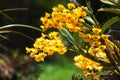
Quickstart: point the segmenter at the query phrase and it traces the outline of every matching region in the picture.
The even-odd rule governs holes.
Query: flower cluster
[[[95,71],[96,72],[102,71],[100,70],[104,67],[100,66],[100,63],[95,62],[81,55],[79,55],[74,57],[75,63],[76,66],[83,70],[84,70],[84,74],[87,75],[91,75],[89,74],[94,75],[95,75]]]
[[[69,30],[71,32],[78,32],[80,30],[80,26],[82,25],[84,21],[84,17],[86,16],[86,13],[84,9],[83,8],[85,7],[78,7],[76,8],[74,4],[70,3],[68,5],[68,9],[64,7],[64,6],[60,4],[56,7],[53,8],[53,10],[52,14],[46,13],[45,16],[40,18],[43,24],[44,25],[41,25],[42,30],[44,30],[44,31],[48,29],[49,28],[53,28],[51,27],[56,28],[65,28]]]
[[[104,34],[101,34],[101,31],[103,31],[99,28],[92,28],[91,30],[87,27],[85,28],[79,32],[79,37],[81,37],[82,38],[84,42],[85,42],[89,45],[84,45],[88,48],[83,49],[85,53],[85,54],[89,54],[93,56],[98,60],[103,61],[109,63],[110,63],[110,62],[107,56],[107,52],[106,52],[107,50],[112,54],[110,55],[114,54],[114,50],[115,51],[119,52],[120,51],[118,47],[115,45],[117,44],[115,44],[109,40],[108,36]],[[85,75],[91,74],[95,74],[94,71],[95,70],[99,71],[97,72],[101,71],[102,67],[103,68],[100,63],[95,62],[81,55],[79,55],[74,58],[75,62],[75,65],[80,68],[84,71]],[[93,72],[88,72],[91,71]]]
[[[76,7],[74,4],[70,3],[69,3],[66,9],[62,4],[60,4],[56,7],[53,8],[53,12],[51,14],[47,13],[46,12],[45,16],[40,18],[41,22],[42,20],[43,25],[41,25],[42,30],[45,31],[48,29],[53,28],[57,29],[64,28],[68,30],[68,31],[72,33],[67,36],[67,33],[64,33],[65,37],[69,38],[70,35],[75,32],[79,33],[79,37],[88,45],[85,45],[85,48],[81,47],[85,55],[89,54],[90,55],[94,57],[96,59],[100,61],[107,62],[105,63],[110,63],[110,62],[106,54],[106,51],[107,49],[115,51],[114,50],[115,47],[117,51],[118,49],[114,43],[109,40],[107,35],[101,33],[102,29],[97,27],[98,26],[93,26],[89,27],[83,24],[85,21],[84,20],[87,15],[86,11],[84,9],[86,8],[82,6],[80,7]],[[29,53],[31,54],[29,55],[37,61],[37,62],[42,61],[44,61],[44,58],[47,56],[52,55],[57,52],[57,53],[62,54],[64,54],[67,50],[67,49],[64,45],[62,41],[61,37],[59,37],[59,33],[57,32],[51,32],[51,33],[47,35],[42,33],[42,35],[40,38],[36,39],[35,43],[33,44],[34,48],[26,48],[28,54]],[[87,75],[91,73],[97,72],[101,71],[102,67],[103,68],[100,63],[93,61],[82,55],[78,55],[79,56],[75,56],[74,61],[75,59],[75,65],[80,68],[83,69],[84,73]],[[75,46],[79,48],[79,43],[77,44],[76,45],[77,41],[75,44]],[[70,40],[72,40],[74,39],[73,36]],[[81,54],[79,51],[78,49],[78,53],[79,54]]]
[[[60,54],[64,54],[67,50],[63,43],[62,42],[61,38],[58,36],[58,32],[53,32],[49,33],[48,35],[46,35],[42,33],[42,36],[41,37],[36,39],[35,43],[33,44],[34,48],[30,48],[26,47],[27,53],[30,53],[30,55],[33,59],[34,57],[37,62],[44,61],[44,58],[47,56],[52,55],[56,52]]]
[[[85,42],[89,43],[88,52],[90,54],[96,57],[97,58],[101,59],[105,61],[108,61],[106,54],[104,51],[106,48],[106,44],[101,43],[104,42],[102,41],[106,39],[103,38],[103,33],[102,35],[100,34],[101,30],[102,29],[96,28],[92,28],[91,34],[90,31],[86,30],[86,32],[81,31],[79,34],[79,35]],[[90,33],[85,33],[88,32]],[[107,37],[106,34],[105,36]]]
[[[80,36],[83,40],[83,41],[87,43],[89,45],[85,45],[86,47],[87,48],[83,49],[85,53],[85,54],[89,54],[93,56],[99,60],[102,60],[108,62],[110,61],[108,60],[106,54],[104,50],[106,49],[106,45],[102,43],[102,42],[106,39],[104,38],[108,36],[104,35],[99,34],[101,33],[101,29],[97,28],[94,28],[90,29],[87,27],[81,27],[84,29],[81,29],[80,33],[79,31],[79,38]],[[80,68],[84,71],[85,75],[91,74],[90,73],[90,72],[94,74],[94,70],[97,70],[98,72],[101,71],[102,67],[99,63],[93,61],[81,55],[76,56],[74,59],[75,61],[75,65],[79,68]]]

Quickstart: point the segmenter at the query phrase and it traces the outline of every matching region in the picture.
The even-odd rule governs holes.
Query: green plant
[[[108,66],[114,67],[114,69],[118,75],[120,71],[119,68],[119,48],[116,43],[113,42],[115,41],[111,41],[110,38],[112,39],[112,36],[105,34],[106,29],[107,29],[112,25],[118,21],[120,20],[118,16],[110,19],[101,26],[100,24],[94,16],[92,8],[91,8],[89,0],[86,0],[87,4],[87,7],[79,6],[81,7],[75,7],[75,5],[71,3],[68,4],[68,9],[63,6],[64,5],[59,5],[56,7],[52,8],[53,10],[52,14],[46,13],[44,17],[41,17],[41,22],[42,20],[43,25],[41,25],[43,32],[41,37],[36,39],[35,43],[33,44],[33,48],[26,48],[28,54],[29,53],[32,58],[35,58],[36,61],[44,61],[44,58],[47,56],[52,55],[55,53],[63,54],[67,51],[65,50],[71,50],[76,53],[80,54],[81,55],[75,56],[74,61],[75,59],[75,65],[80,68],[83,69],[85,75],[89,75],[90,74],[94,76],[96,74],[104,67]],[[51,32],[47,35],[48,34],[45,34],[48,29],[50,29],[53,28],[57,29],[58,32]],[[70,47],[63,45],[65,39],[72,47]],[[110,4],[115,2],[110,0],[111,1],[107,0],[102,0],[102,2],[108,3],[108,1],[109,1]],[[98,11],[104,11],[107,9],[103,8]],[[119,5],[117,4],[113,4],[118,8],[119,8]],[[63,40],[63,43],[62,42],[62,38],[66,38]]]
[[[33,47],[31,48],[26,47],[27,54],[28,53],[30,53],[30,57],[34,58],[36,62],[44,61],[44,57],[45,58],[48,56],[50,56],[56,53],[63,54],[64,54],[69,50],[73,52],[78,54],[78,55],[74,57],[75,65],[79,68],[83,70],[85,76],[87,76],[93,79],[95,75],[99,74],[103,68],[109,67],[114,69],[112,71],[117,74],[120,75],[120,68],[119,70],[120,62],[120,58],[119,60],[120,54],[120,48],[119,46],[114,39],[114,37],[109,33],[111,33],[110,26],[119,21],[120,19],[119,17],[120,11],[119,12],[120,6],[120,1],[118,0],[100,0],[103,2],[112,5],[112,8],[102,8],[98,10],[100,11],[104,11],[116,13],[119,15],[107,20],[104,24],[101,24],[96,18],[91,7],[90,2],[89,0],[86,0],[86,3],[87,7],[81,6],[81,5],[76,7],[75,4],[69,2],[67,8],[64,6],[60,4],[56,7],[52,7],[53,11],[51,14],[46,12],[44,17],[41,17],[40,20],[42,21],[42,25],[40,27],[41,29],[34,28],[30,26],[28,26],[28,28],[32,28],[38,30],[42,32],[41,36],[41,37],[36,39],[34,45],[33,43]],[[22,25],[22,26],[27,27],[26,25]],[[8,27],[12,27],[13,25],[12,26],[8,26]],[[6,28],[5,26],[2,28]],[[73,0],[75,1],[77,0]]]
[[[20,26],[20,27],[35,28],[33,29],[39,30],[41,29],[36,29],[37,28],[28,25],[16,24],[9,24],[11,25],[0,26],[0,74],[1,72],[0,77],[0,79],[3,80],[10,80],[14,79],[17,80],[21,80],[21,79],[23,80],[23,78],[26,79],[30,76],[28,75],[31,75],[35,77],[35,74],[33,75],[28,72],[31,71],[36,71],[32,69],[33,66],[32,61],[27,55],[23,54],[20,53],[24,53],[19,50],[21,49],[14,49],[3,44],[2,41],[5,40],[4,42],[8,40],[9,42],[9,38],[4,35],[4,34],[13,33],[21,35],[26,37],[34,41],[34,39],[27,35],[21,32],[19,32],[15,30],[10,29],[10,27]],[[12,9],[8,9],[0,10],[0,15],[3,16],[9,20],[13,21],[15,20],[6,13],[6,12],[15,11],[24,10],[28,10],[25,8],[10,8]],[[27,68],[27,70],[24,69]]]

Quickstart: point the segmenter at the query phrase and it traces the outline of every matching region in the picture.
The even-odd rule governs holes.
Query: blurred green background
[[[7,34],[2,34],[2,38],[1,36],[0,39],[0,80],[71,80],[73,74],[76,73],[80,73],[82,76],[82,71],[79,69],[75,67],[73,60],[74,53],[70,52],[65,55],[59,55],[55,54],[55,55],[45,59],[45,62],[36,63],[38,62],[36,62],[32,59],[25,53],[25,47],[28,46],[32,46],[33,43],[35,43],[31,40],[23,36],[17,34],[11,33]],[[62,4],[66,6],[69,1],[70,0],[1,0],[0,3],[0,27],[11,24],[22,24],[29,25],[40,28],[38,27],[41,25],[40,18],[40,17],[45,15],[43,14],[46,12],[51,12],[53,6],[57,6],[58,4]],[[105,21],[111,17],[111,14],[102,12],[99,12],[99,14],[97,10],[104,5],[98,0],[92,1],[94,0],[90,0],[95,15],[101,23],[101,24]],[[13,27],[15,28],[8,28],[8,30],[10,29],[18,31],[26,34],[30,36],[35,39],[38,37],[40,37],[40,34],[41,32],[31,29],[18,27]],[[85,0],[79,0],[77,1],[81,3],[84,5],[85,5]],[[10,11],[7,9],[16,9],[14,10],[10,10]],[[17,9],[19,8],[22,8],[22,10]],[[113,13],[112,16],[114,16]],[[5,38],[3,38],[4,35]]]

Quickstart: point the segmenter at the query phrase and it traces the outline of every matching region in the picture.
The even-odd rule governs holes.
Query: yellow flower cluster
[[[103,60],[104,61],[109,62],[109,61],[106,55],[105,50],[107,46],[105,45],[107,44],[105,44],[108,39],[107,35],[102,34],[101,36],[101,29],[97,28],[92,28],[91,30],[87,27],[81,27],[81,29],[79,33],[79,36],[87,43],[89,44],[86,46],[88,48],[82,50],[86,50],[84,52],[89,54],[93,56],[99,60]],[[74,61],[75,59],[75,65],[80,68],[84,71],[85,75],[91,74],[95,74],[94,71],[95,70],[99,71],[97,72],[102,71],[100,70],[104,67],[100,66],[100,64],[93,61],[89,59],[84,57],[85,56],[79,55],[79,56],[75,56]],[[105,43],[102,42],[105,41]],[[90,73],[89,71],[90,69]]]
[[[74,57],[75,63],[75,64],[78,68],[82,69],[84,73],[86,76],[92,74],[90,75],[95,75],[95,71],[96,72],[102,71],[100,70],[104,67],[100,66],[100,64],[89,59],[81,55],[76,56]]]
[[[51,14],[47,13],[45,13],[45,16],[40,18],[40,21],[41,19],[43,25],[39,26],[41,27],[43,31],[45,31],[50,28],[65,28],[69,30],[71,32],[79,32],[79,37],[83,39],[84,42],[88,43],[88,44],[84,50],[83,48],[85,54],[87,53],[95,57],[96,59],[106,61],[104,62],[109,62],[109,61],[106,55],[105,50],[105,49],[110,48],[108,49],[113,50],[115,46],[114,43],[113,43],[109,40],[107,35],[101,34],[101,29],[97,28],[89,28],[82,23],[84,23],[84,19],[87,15],[84,9],[82,9],[86,7],[77,7],[73,4],[72,3],[68,3],[67,8],[60,4],[56,7],[53,8],[53,12]],[[37,62],[42,61],[44,61],[44,58],[47,56],[53,55],[55,53],[64,54],[67,50],[67,49],[62,42],[61,37],[59,37],[59,33],[57,32],[52,32],[47,35],[42,33],[42,35],[41,37],[36,39],[35,43],[33,44],[33,48],[30,48],[26,47],[27,53],[30,53],[30,56],[36,60]],[[74,61],[75,59],[75,65],[80,68],[84,70],[85,75],[92,74],[92,75],[96,73],[93,72],[97,71],[99,72],[103,68],[100,64],[100,63],[95,62],[81,55],[77,55],[79,56],[75,56]]]
[[[41,37],[36,39],[35,43],[33,44],[34,48],[30,48],[26,47],[27,53],[30,53],[30,55],[33,59],[34,57],[37,62],[42,61],[44,61],[44,58],[49,55],[52,55],[56,52],[60,54],[64,54],[67,50],[63,43],[62,42],[61,38],[58,36],[58,32],[53,32],[49,33],[48,35],[46,35],[42,33],[42,36]]]
[[[86,29],[86,31],[85,32],[81,30],[81,32],[79,34],[80,37],[86,42],[90,44],[88,51],[88,53],[94,56],[99,59],[106,61],[108,61],[106,54],[104,51],[106,49],[106,45],[101,42],[103,38],[101,37],[104,36],[100,34],[101,30],[102,29],[96,28],[92,28],[91,34],[88,30],[90,29]],[[84,33],[88,31],[90,33]]]
[[[55,28],[59,28],[57,27],[61,28],[65,28],[69,30],[71,32],[78,32],[80,30],[80,26],[82,25],[84,21],[84,17],[86,16],[86,12],[84,11],[83,7],[77,7],[77,9],[73,3],[68,3],[68,8],[66,8],[62,5],[60,4],[56,7],[53,8],[53,10],[52,14],[46,13],[45,16],[40,18],[41,22],[42,20],[43,25],[41,25],[42,30],[44,30],[44,31],[48,29],[49,28],[53,28],[51,27]]]

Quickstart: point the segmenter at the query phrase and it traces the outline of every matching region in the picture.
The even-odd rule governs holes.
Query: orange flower
[[[97,28],[93,28],[92,30],[95,34],[99,34],[101,31],[101,29]]]
[[[96,41],[98,41],[100,38],[100,36],[96,35],[92,35],[92,39]]]

